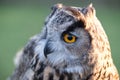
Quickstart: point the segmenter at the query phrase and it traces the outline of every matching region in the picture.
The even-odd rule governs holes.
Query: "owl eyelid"
[[[79,35],[74,32],[70,32],[68,33],[76,37],[77,39]]]
[[[64,34],[68,34],[72,35],[76,37],[76,39],[80,36],[74,32],[70,32],[64,31],[66,32],[63,32],[62,36],[66,35]]]

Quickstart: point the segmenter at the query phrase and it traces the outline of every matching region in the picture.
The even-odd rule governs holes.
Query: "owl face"
[[[66,7],[62,6],[60,8],[58,4],[57,6],[54,7],[53,11],[47,18],[45,24],[45,38],[41,40],[40,40],[35,49],[35,53],[39,55],[39,58],[43,63],[51,66],[63,70],[61,71],[74,72],[79,72],[79,74],[82,70],[82,64],[87,61],[88,49],[90,48],[91,38],[88,32],[84,29],[86,25],[85,26],[84,20],[82,20],[84,13],[81,8],[70,7]],[[81,19],[77,19],[81,17]]]

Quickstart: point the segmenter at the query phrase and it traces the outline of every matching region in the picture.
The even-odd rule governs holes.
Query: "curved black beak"
[[[47,42],[44,49],[44,54],[47,59],[47,55],[53,52],[53,50],[51,50],[50,44]]]

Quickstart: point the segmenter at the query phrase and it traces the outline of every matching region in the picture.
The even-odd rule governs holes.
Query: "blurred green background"
[[[98,18],[101,22],[108,36],[111,46],[112,54],[114,62],[120,74],[120,55],[119,51],[120,47],[120,9],[119,10],[120,6],[119,7],[120,0],[96,0],[92,1],[88,0],[50,0],[47,1],[47,0],[42,1],[38,0],[0,0],[0,80],[5,80],[12,72],[14,68],[13,60],[16,53],[18,51],[26,44],[30,37],[40,32],[45,20],[46,16],[50,13],[51,7],[53,5],[57,3],[62,3],[66,5],[79,6],[83,7],[86,6],[92,2],[94,7],[96,8],[96,13]]]

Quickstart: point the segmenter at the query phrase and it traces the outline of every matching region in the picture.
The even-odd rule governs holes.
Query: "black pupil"
[[[67,38],[69,39],[67,40],[72,40],[73,38],[73,36],[69,34]]]

